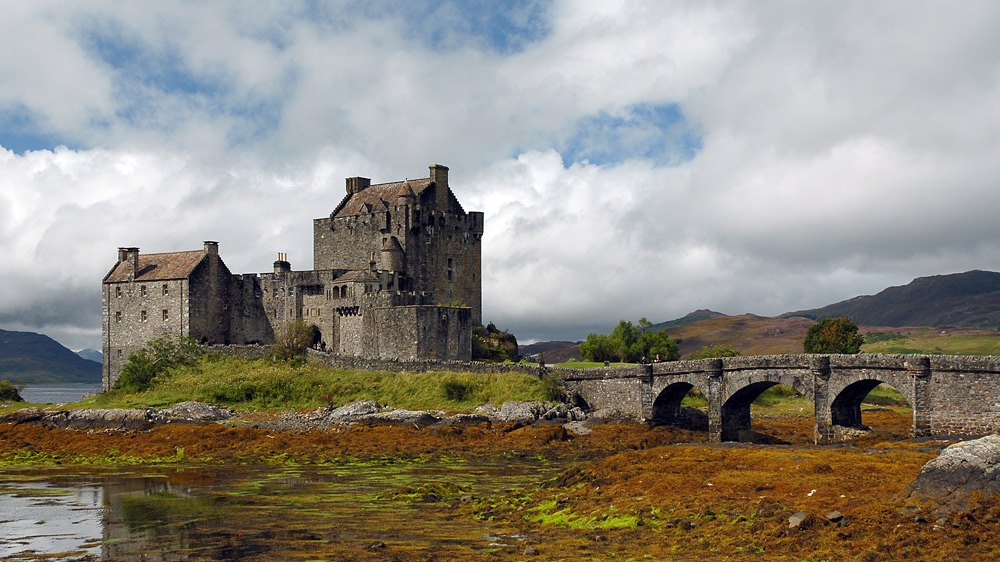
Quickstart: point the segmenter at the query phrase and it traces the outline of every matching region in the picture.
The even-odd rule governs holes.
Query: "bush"
[[[24,402],[24,399],[20,396],[20,392],[24,387],[23,383],[16,385],[6,380],[0,380],[0,400],[19,402]]]
[[[275,343],[271,347],[272,353],[278,360],[291,360],[296,357],[304,355],[307,348],[315,343],[317,336],[317,329],[307,324],[301,319],[296,319],[278,330]]]
[[[864,337],[858,333],[858,327],[849,317],[845,317],[823,319],[809,327],[803,346],[805,353],[820,354],[857,354],[864,343]]]
[[[477,325],[472,328],[472,359],[497,362],[511,361],[516,363],[519,359],[518,344],[515,336],[507,331],[498,329],[491,321],[487,326]]]
[[[147,342],[146,347],[136,352],[131,354],[113,388],[132,394],[145,391],[151,386],[154,378],[172,368],[193,365],[200,356],[204,354],[205,349],[192,338],[188,337],[162,337]]]

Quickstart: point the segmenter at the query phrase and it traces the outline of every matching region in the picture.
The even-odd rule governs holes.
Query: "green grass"
[[[917,330],[920,335],[904,336],[897,334],[887,337],[883,333],[866,335],[866,342],[862,347],[862,352],[869,353],[885,353],[947,355],[1000,355],[1000,331],[994,335],[951,335],[947,333],[933,333]]]
[[[510,400],[550,400],[546,384],[535,377],[521,374],[489,374],[438,372],[400,373],[341,370],[322,365],[275,362],[269,359],[249,360],[208,356],[200,359],[194,366],[177,368],[155,378],[149,390],[136,394],[113,391],[82,401],[79,405],[85,407],[123,408],[142,407],[166,407],[188,399],[239,409],[262,409],[340,406],[358,400],[370,399],[396,407],[419,410],[432,409],[468,411],[489,401],[498,404]]]

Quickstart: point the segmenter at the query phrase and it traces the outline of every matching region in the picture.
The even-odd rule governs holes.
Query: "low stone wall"
[[[337,368],[373,371],[402,372],[423,372],[444,371],[482,373],[487,374],[519,373],[540,377],[547,371],[535,365],[494,363],[473,361],[469,362],[425,360],[400,360],[369,358],[334,354],[310,349],[307,352],[307,359],[311,362],[329,365]]]

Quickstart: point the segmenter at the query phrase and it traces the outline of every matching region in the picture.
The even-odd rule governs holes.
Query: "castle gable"
[[[206,251],[193,251],[151,254],[139,254],[138,259],[138,266],[135,277],[135,281],[148,281],[182,279],[188,278],[194,270],[206,256]],[[104,280],[105,283],[117,283],[130,281],[128,264],[120,261]]]
[[[347,195],[330,216],[334,218],[353,216],[370,213],[373,208],[377,209],[380,205],[385,207],[387,202],[394,202],[402,195],[419,196],[434,183],[428,178],[411,180],[372,185],[365,188],[359,192]]]

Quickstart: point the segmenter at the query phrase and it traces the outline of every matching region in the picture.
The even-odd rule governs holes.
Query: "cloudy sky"
[[[337,2],[34,0],[4,3],[0,26],[0,231],[5,281],[0,292],[0,329],[44,332],[71,348],[100,347],[100,283],[123,245],[153,252],[199,249],[203,240],[218,240],[223,258],[234,272],[267,272],[279,251],[287,253],[294,269],[311,269],[312,219],[327,215],[344,195],[344,177],[361,175],[378,182],[425,177],[430,163],[449,165],[452,187],[465,208],[487,215],[483,243],[484,317],[525,340],[580,339],[624,319],[670,320],[699,308],[765,315],[821,306],[924,276],[1000,267],[1000,2],[822,2],[410,1]]]

